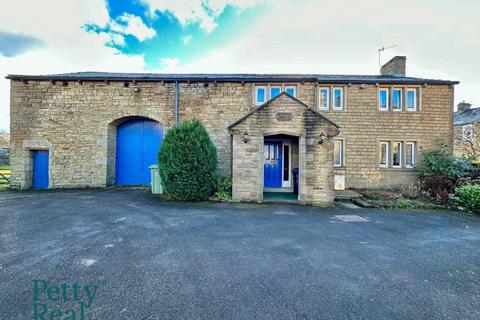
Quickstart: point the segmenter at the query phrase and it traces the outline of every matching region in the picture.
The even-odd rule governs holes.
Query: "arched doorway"
[[[157,163],[157,156],[159,148],[163,139],[163,130],[160,124],[156,121],[144,118],[134,118],[117,125],[116,138],[115,180],[116,185],[146,185],[150,184],[150,175],[149,166]]]

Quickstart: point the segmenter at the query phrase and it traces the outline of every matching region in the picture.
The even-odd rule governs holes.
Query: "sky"
[[[0,130],[9,130],[9,81],[4,78],[7,74],[46,74],[85,71],[211,73],[305,73],[348,74],[378,74],[378,49],[384,46],[397,46],[382,53],[382,63],[397,55],[407,55],[407,75],[461,81],[455,92],[456,103],[464,100],[480,107],[480,0],[363,0],[129,0],[16,0],[2,1],[0,13]]]

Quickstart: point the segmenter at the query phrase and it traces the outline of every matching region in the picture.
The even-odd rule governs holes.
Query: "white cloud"
[[[96,71],[142,72],[145,66],[142,55],[130,56],[118,54],[116,50],[105,46],[110,39],[106,34],[98,35],[85,32],[81,27],[87,23],[94,23],[100,25],[104,25],[109,22],[109,16],[103,0],[82,0],[68,1],[60,0],[40,1],[16,0],[3,4],[0,13],[0,29],[7,31],[28,34],[42,40],[45,44],[44,48],[37,49],[16,57],[9,58],[0,56],[0,129],[9,129],[9,81],[3,77],[8,74],[39,74],[60,73],[91,70]],[[41,22],[38,17],[42,17]]]
[[[170,0],[140,0],[149,7],[150,16],[155,18],[157,10],[161,12],[167,11],[174,15],[179,20],[182,25],[186,25],[190,23],[199,23],[201,28],[205,31],[209,33],[215,29],[218,26],[215,20],[224,10],[227,5],[231,5],[241,9],[243,9],[254,6],[256,4],[265,1],[257,0],[212,0],[208,1],[200,0],[178,0],[174,1]],[[208,9],[204,7],[208,5]]]
[[[187,35],[183,37],[182,38],[182,42],[185,44],[189,44],[193,38],[193,36],[191,35]]]
[[[167,71],[173,69],[179,65],[180,64],[180,60],[177,58],[164,58],[160,60],[161,64],[161,68],[163,71]]]
[[[121,23],[119,23],[114,20],[110,20],[109,24],[112,30],[126,36],[127,35],[131,35],[135,37],[140,41],[144,41],[148,39],[153,38],[156,34],[155,30],[146,26],[143,22],[141,18],[132,14],[126,13],[117,18]]]
[[[241,36],[235,35],[231,44],[212,50],[206,47],[204,56],[184,65],[175,55],[160,61],[164,71],[190,73],[198,72],[309,73],[335,73],[376,74],[378,70],[377,49],[383,45],[398,44],[398,48],[386,51],[383,55],[383,62],[397,54],[407,56],[407,74],[413,76],[461,80],[455,91],[456,102],[467,100],[480,107],[480,81],[477,76],[480,72],[480,66],[477,62],[480,51],[480,20],[476,17],[480,11],[480,1],[464,1],[450,2],[434,0],[405,1],[401,6],[394,6],[382,0],[296,1],[279,0],[274,2],[252,31]],[[0,129],[8,127],[9,93],[9,82],[2,77],[9,73],[39,74],[90,70],[128,72],[141,72],[145,70],[143,55],[125,56],[104,45],[111,40],[109,35],[87,33],[80,27],[88,22],[103,26],[111,22],[103,0],[56,0],[42,1],[17,0],[4,2],[0,15],[0,30],[31,35],[43,41],[44,47],[13,58],[0,57]],[[215,18],[224,10],[227,3],[247,9],[260,1],[212,0],[208,2],[212,10],[209,15],[200,5],[201,1],[169,0],[141,0],[150,5],[150,12],[170,10],[184,25],[193,22],[202,22],[203,30],[214,30]],[[127,19],[132,27],[122,29],[122,33],[130,33],[145,39],[153,34],[133,19]],[[115,41],[119,43],[124,40],[120,34]]]

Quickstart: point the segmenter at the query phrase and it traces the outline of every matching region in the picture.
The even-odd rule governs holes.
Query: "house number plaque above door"
[[[276,119],[279,121],[289,121],[293,118],[293,114],[291,113],[286,113],[278,112],[280,113],[276,113]]]

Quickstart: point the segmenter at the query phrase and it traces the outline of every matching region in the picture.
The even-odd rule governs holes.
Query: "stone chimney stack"
[[[463,112],[470,109],[471,108],[471,104],[470,103],[466,103],[465,101],[461,102],[457,105],[457,107],[458,112]]]
[[[384,76],[406,77],[406,57],[404,56],[396,56],[386,63],[381,67],[381,75]]]

